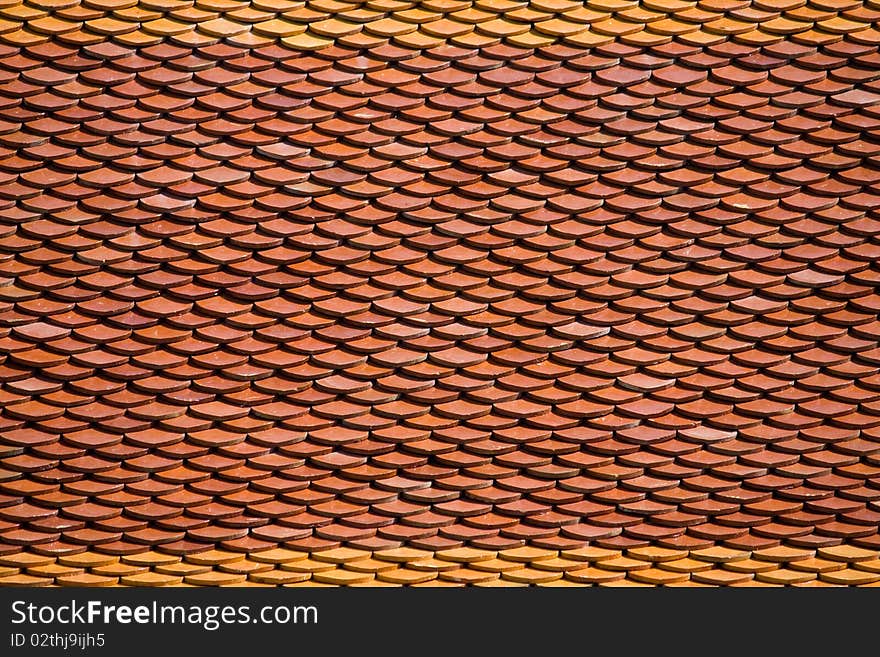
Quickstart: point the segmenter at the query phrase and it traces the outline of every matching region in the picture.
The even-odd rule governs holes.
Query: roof
[[[842,0],[559,1],[293,2],[5,2],[0,16],[0,585],[696,585],[870,585],[880,580],[880,294],[880,52],[880,3]]]

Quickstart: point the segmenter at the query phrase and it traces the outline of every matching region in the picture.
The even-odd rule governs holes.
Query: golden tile
[[[575,582],[595,584],[617,580],[620,580],[626,577],[626,572],[622,571],[615,571],[603,570],[592,566],[578,570],[565,571],[564,578]]]
[[[121,576],[120,583],[127,586],[173,586],[179,584],[183,581],[181,577],[166,575],[155,572],[144,572],[131,575]]]
[[[781,568],[766,572],[756,573],[755,578],[759,581],[773,583],[787,586],[796,583],[801,583],[809,581],[816,578],[816,574],[808,572],[792,570],[785,568]]]
[[[844,569],[846,566],[846,562],[833,561],[820,558],[811,558],[792,562],[787,566],[795,570],[816,573],[829,572]],[[857,567],[866,564],[872,562],[860,562]]]
[[[178,21],[162,18],[144,23],[141,27],[148,32],[165,36],[180,34],[194,30],[193,25]]]
[[[486,581],[498,578],[500,574],[491,572],[479,571],[466,567],[448,571],[443,571],[439,573],[439,578],[445,581],[467,584],[471,584],[482,581]]]
[[[564,550],[559,553],[562,558],[580,561],[593,562],[614,559],[623,555],[620,551],[596,547],[590,546],[568,550]]]
[[[2,556],[0,556],[0,565],[18,568],[26,568],[33,567],[55,563],[56,558],[28,552],[19,552],[19,553]]]
[[[117,585],[119,581],[117,577],[111,577],[103,576],[91,573],[77,573],[79,574],[63,575],[56,577],[56,584],[69,587],[108,587]]]
[[[177,563],[181,561],[181,557],[174,555],[151,551],[141,553],[121,556],[122,563],[131,564],[137,566],[153,567],[153,566]]]
[[[522,563],[530,563],[535,561],[554,558],[558,556],[557,551],[527,546],[524,546],[501,551],[497,554],[499,558],[509,561],[514,561]]]
[[[515,570],[507,571],[501,573],[501,578],[508,581],[530,584],[544,583],[563,578],[563,573],[560,571],[553,571],[539,570],[535,568],[526,567]]]
[[[308,553],[281,548],[275,548],[268,550],[249,553],[247,556],[248,560],[261,563],[280,564],[295,561],[305,560],[309,557]]]
[[[155,572],[162,574],[184,577],[188,575],[203,574],[211,571],[213,566],[207,565],[199,565],[183,562],[159,565],[154,568]]]
[[[861,561],[870,561],[878,558],[878,552],[874,550],[870,550],[848,545],[840,545],[836,546],[819,548],[817,556],[834,561],[851,563]]]
[[[572,36],[588,29],[586,24],[570,21],[558,18],[548,20],[535,24],[535,30],[540,33],[556,37],[567,36]]]
[[[269,571],[252,573],[249,576],[249,580],[260,583],[266,584],[277,585],[276,586],[307,581],[312,576],[308,573],[295,573],[278,569],[274,569]]]
[[[596,567],[606,570],[621,571],[628,571],[651,568],[651,563],[634,559],[627,557],[621,556],[616,558],[601,561],[596,563]]]
[[[880,573],[874,573],[848,568],[847,569],[819,574],[819,580],[833,584],[850,585],[861,585],[868,584],[880,581]]]
[[[738,573],[731,571],[718,568],[714,568],[709,570],[696,572],[692,573],[691,577],[694,581],[721,586],[727,586],[736,583],[746,581],[755,577],[750,573]]]
[[[328,46],[332,44],[332,40],[315,36],[307,33],[302,33],[292,36],[283,38],[281,42],[292,48],[302,50],[316,50]]]
[[[136,566],[117,562],[110,564],[89,569],[94,574],[109,577],[119,578],[125,576],[146,572],[150,572],[148,568],[144,566]]]
[[[329,20],[319,21],[309,25],[309,30],[313,33],[322,37],[335,38],[355,33],[361,31],[363,26],[357,23],[353,23],[336,19],[327,19]]]
[[[184,582],[198,586],[219,586],[243,583],[246,579],[246,575],[241,575],[225,573],[216,570],[212,570],[207,572],[189,575],[184,576]]]
[[[647,568],[649,569],[631,571],[627,576],[636,581],[642,582],[659,586],[688,580],[690,576],[689,573],[676,572],[654,568]]]
[[[245,554],[221,550],[213,549],[203,552],[195,553],[186,555],[185,560],[189,563],[199,565],[216,565],[245,559]]]
[[[373,580],[375,576],[371,573],[364,573],[346,570],[341,568],[331,570],[315,572],[312,575],[312,579],[317,582],[335,584],[343,586],[355,583],[361,583]]]
[[[380,560],[402,563],[427,560],[433,558],[434,554],[430,551],[422,550],[406,547],[395,548],[377,551],[373,553],[373,557]]]
[[[437,551],[434,556],[437,559],[443,561],[453,561],[459,563],[470,563],[495,559],[497,555],[496,552],[465,547]]]
[[[410,585],[420,583],[429,582],[437,577],[437,573],[428,571],[418,571],[407,568],[396,568],[392,570],[383,570],[378,573],[377,577],[380,581],[404,585]]]
[[[360,550],[344,547],[334,548],[334,549],[312,552],[310,556],[312,560],[337,564],[342,564],[351,561],[361,560],[372,555],[367,551]]]
[[[47,577],[54,578],[59,576],[79,574],[85,571],[81,568],[77,568],[68,566],[63,566],[57,563],[32,567],[27,569],[25,573],[38,577]]]
[[[358,560],[346,562],[344,566],[347,570],[358,572],[378,573],[385,570],[390,570],[396,568],[396,564],[390,562],[377,560],[372,558],[366,558]]]
[[[581,561],[570,560],[561,558],[552,558],[550,559],[538,560],[531,563],[531,566],[537,569],[549,571],[562,572],[569,570],[582,569],[584,565]]]
[[[814,556],[814,551],[784,546],[775,547],[753,551],[753,556],[755,559],[780,563],[784,563],[801,560],[808,559]]]
[[[691,551],[690,556],[695,559],[715,563],[723,563],[733,561],[748,559],[750,555],[748,552],[726,548],[721,546],[714,546],[709,548]]]
[[[779,564],[771,561],[760,561],[749,558],[741,560],[722,563],[722,568],[735,572],[748,573],[755,573],[772,571],[779,569]]]
[[[280,566],[281,569],[287,571],[308,573],[325,572],[336,569],[336,564],[329,562],[322,562],[310,558],[308,559],[282,563]]]
[[[25,574],[15,574],[13,575],[8,575],[4,577],[0,577],[0,587],[10,586],[11,587],[38,587],[51,586],[55,581],[51,578],[37,577]]]
[[[710,570],[713,566],[711,562],[698,560],[690,558],[685,558],[657,564],[659,568],[676,572],[685,572],[690,573],[694,572]]]

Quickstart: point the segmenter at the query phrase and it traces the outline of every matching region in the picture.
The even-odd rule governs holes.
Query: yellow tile
[[[814,556],[813,551],[783,546],[779,546],[770,548],[753,551],[753,557],[758,560],[771,561],[778,563],[784,563],[808,559]]]
[[[380,581],[404,585],[409,585],[431,581],[437,577],[437,573],[429,571],[418,571],[407,568],[394,568],[394,569],[380,571],[376,576]]]
[[[777,584],[755,580],[746,580],[748,581],[734,583],[730,585],[730,588],[779,588],[785,586],[782,584]]]
[[[541,22],[536,24],[535,28],[538,32],[552,36],[572,36],[588,29],[586,24],[566,20],[558,18],[555,18],[550,20]]]
[[[310,24],[309,29],[311,32],[322,37],[332,38],[336,38],[357,32],[361,30],[363,26],[359,24],[339,20],[334,18]]]
[[[344,568],[357,572],[379,573],[384,570],[389,570],[398,567],[393,563],[369,558],[346,562]]]
[[[818,549],[818,555],[823,558],[834,561],[851,563],[861,561],[870,561],[878,558],[878,552],[853,546],[845,545],[831,546]]]
[[[641,588],[652,587],[653,585],[636,581],[629,579],[622,579],[618,580],[608,581],[599,583],[598,586],[604,588]]]
[[[880,581],[880,573],[874,573],[857,570],[853,568],[847,568],[847,569],[819,574],[820,580],[830,583],[845,585],[862,585]]]
[[[670,561],[688,557],[688,552],[684,550],[678,550],[653,546],[634,548],[627,550],[627,556],[642,561],[648,561],[654,563]]]
[[[358,582],[348,585],[348,588],[400,588],[404,585],[383,581],[376,579],[374,579],[367,582]]]
[[[714,547],[698,550],[694,550],[690,552],[690,556],[695,559],[715,563],[723,563],[732,561],[743,560],[749,558],[749,553],[744,551],[730,549],[719,546],[712,546]]]
[[[170,575],[184,577],[188,575],[200,574],[210,572],[213,566],[208,565],[199,565],[182,562],[177,563],[159,565],[154,568],[155,572],[166,575]]]
[[[566,579],[576,582],[581,583],[597,584],[603,582],[607,582],[622,579],[626,577],[626,573],[621,571],[616,571],[602,570],[598,568],[590,566],[579,570],[566,571],[564,575]]]
[[[19,552],[19,553],[2,556],[0,556],[0,565],[21,568],[27,568],[54,563],[57,560],[53,557],[26,552]]]
[[[185,560],[189,563],[200,565],[217,565],[223,563],[227,563],[245,559],[245,554],[213,549],[208,551],[186,555]]]
[[[25,574],[14,574],[0,578],[0,587],[10,586],[11,587],[38,587],[51,586],[55,581],[51,578],[47,578],[37,577]]]
[[[753,578],[753,575],[749,573],[738,573],[731,571],[718,568],[712,568],[714,569],[692,573],[691,577],[694,581],[721,586],[727,586],[738,582],[742,582]]]
[[[871,560],[854,562],[852,565],[856,569],[874,573],[880,573],[880,559],[873,559]],[[840,562],[834,562],[839,566],[844,565]]]
[[[138,24],[107,17],[104,17],[99,19],[91,20],[85,22],[85,27],[90,30],[100,34],[111,35],[116,35],[134,31],[138,28]]]
[[[605,560],[595,563],[597,567],[605,570],[622,571],[628,571],[642,569],[646,569],[651,567],[651,563],[634,559],[627,557],[621,556],[614,559]]]
[[[84,572],[82,568],[78,568],[65,566],[56,563],[38,566],[26,569],[26,573],[37,577],[48,577],[53,578],[65,575],[72,575]]]
[[[193,25],[181,21],[171,20],[164,18],[154,20],[142,24],[142,29],[153,34],[158,34],[164,36],[176,35],[191,31],[194,29]]]
[[[311,553],[311,559],[318,561],[336,564],[341,564],[350,561],[357,561],[365,558],[370,557],[371,553],[367,551],[353,549],[345,547],[341,547],[333,549],[316,552]]]
[[[542,34],[534,30],[528,32],[508,37],[507,41],[513,45],[525,48],[539,48],[551,45],[556,41],[556,37]]]
[[[798,32],[802,32],[811,28],[811,24],[789,19],[789,18],[780,17],[762,23],[759,28],[763,31],[775,34],[780,34],[787,35],[794,34]]]
[[[58,558],[58,563],[62,565],[78,568],[91,568],[113,564],[119,561],[119,556],[102,554],[97,552],[90,551],[74,555],[66,555]]]
[[[401,547],[374,552],[373,557],[380,560],[402,563],[427,560],[433,558],[433,553],[429,551],[416,549],[407,547]]]
[[[717,585],[713,585],[711,584],[694,581],[689,579],[684,581],[678,582],[672,582],[664,586],[667,588],[717,588]],[[748,583],[746,582],[741,584]]]
[[[90,572],[97,575],[119,578],[125,576],[146,572],[150,572],[148,568],[144,566],[135,566],[117,562],[118,563],[109,564],[105,566],[99,566],[91,569]]]
[[[681,573],[655,568],[649,568],[642,570],[635,570],[628,574],[628,577],[636,581],[656,585],[666,585],[678,582],[687,581],[690,577],[689,573]]]
[[[78,573],[80,574],[63,575],[56,578],[56,583],[61,586],[76,587],[107,587],[114,586],[119,582],[118,578],[102,576],[90,573]]]
[[[332,45],[332,40],[305,33],[283,38],[281,42],[293,49],[302,50],[316,50],[327,46]]]
[[[816,578],[816,574],[808,572],[792,570],[785,568],[781,568],[772,571],[759,573],[755,575],[757,580],[776,584],[787,585],[806,582]]]
[[[226,37],[235,35],[249,30],[248,25],[228,20],[224,18],[219,18],[198,24],[198,30],[203,33],[217,37]]]
[[[361,573],[338,568],[333,570],[323,571],[313,573],[312,579],[318,582],[341,585],[343,586],[355,583],[361,583],[370,581],[374,579],[373,573]]]
[[[336,565],[332,563],[318,561],[310,558],[308,559],[282,563],[280,566],[283,570],[287,571],[307,573],[313,573],[330,571],[335,569]]]
[[[486,581],[499,578],[499,573],[483,572],[468,568],[460,568],[455,570],[439,572],[439,578],[445,581],[458,583],[471,584],[482,581]]]
[[[246,575],[240,575],[225,573],[215,570],[202,573],[189,575],[184,577],[185,582],[191,584],[198,586],[219,586],[240,583],[246,581]]]
[[[290,550],[283,548],[276,548],[271,550],[249,553],[247,557],[249,560],[261,563],[281,564],[296,561],[301,561],[308,558],[308,553]]]
[[[729,562],[721,564],[723,568],[734,572],[749,573],[767,572],[779,569],[779,563],[768,561],[761,561],[748,558],[743,560]]]
[[[563,573],[559,571],[547,571],[529,567],[518,569],[501,573],[501,578],[505,580],[529,584],[535,584],[553,581],[563,577]]]
[[[434,579],[426,582],[420,582],[410,585],[414,588],[461,588],[466,586],[466,584],[462,582],[449,581],[438,579]]]
[[[565,578],[537,584],[536,586],[543,588],[588,588],[595,585],[576,582]],[[514,582],[508,582],[504,580],[500,580],[509,586],[529,586],[525,584]]]
[[[811,558],[803,560],[790,562],[789,567],[795,570],[817,573],[828,572],[844,569],[847,566],[845,562],[832,561],[820,558]],[[861,562],[857,567],[863,564],[872,562]]]
[[[144,572],[131,575],[121,576],[120,581],[123,585],[132,586],[172,586],[182,582],[182,577],[177,577],[154,572]]]
[[[288,583],[281,585],[285,588],[338,588],[338,585],[329,584],[315,581],[310,579],[300,582]]]
[[[249,580],[264,584],[281,585],[307,581],[312,576],[308,573],[297,573],[278,569],[274,569],[269,571],[253,573],[249,575]]]
[[[238,561],[231,562],[217,566],[218,569],[223,572],[238,574],[249,574],[269,571],[273,569],[273,565],[269,564],[262,564],[243,559]]]
[[[121,556],[121,560],[123,563],[141,566],[152,567],[158,565],[166,565],[179,562],[182,557],[151,551],[137,554]]]
[[[436,559],[443,561],[453,561],[459,563],[472,563],[480,561],[488,561],[496,558],[497,553],[492,551],[476,549],[465,547],[451,549],[438,551],[434,555]]]
[[[481,23],[475,27],[478,32],[497,37],[507,37],[527,33],[531,28],[530,24],[518,23],[500,18]]]
[[[582,569],[584,565],[583,562],[559,558],[550,558],[552,559],[538,560],[531,564],[535,569],[558,572],[563,572],[567,570],[573,570]]]
[[[445,570],[453,570],[459,568],[460,564],[454,561],[442,561],[438,559],[431,558],[406,563],[407,568],[422,571],[437,572]],[[498,560],[490,560],[485,562],[474,562],[473,566],[491,563]]]
[[[477,588],[528,588],[529,584],[521,582],[510,581],[502,579],[496,579],[483,582],[476,582],[473,586]],[[546,584],[539,584],[539,586],[550,585],[555,582],[549,582]],[[554,580],[557,582],[564,581],[562,580]]]
[[[385,18],[368,24],[363,28],[371,33],[386,37],[391,37],[405,34],[416,31],[419,25],[389,18]]]
[[[448,19],[443,19],[435,21],[431,21],[420,26],[420,32],[434,37],[447,38],[458,36],[471,32],[474,28],[472,24],[458,22]]]
[[[558,551],[544,549],[528,546],[523,546],[502,551],[498,553],[499,558],[509,561],[514,561],[522,563],[530,563],[535,561],[554,558],[558,556]]]

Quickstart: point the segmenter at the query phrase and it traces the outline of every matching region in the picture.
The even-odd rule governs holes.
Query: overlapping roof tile
[[[368,2],[89,3],[6,3],[0,13],[0,584],[652,585],[871,585],[880,579],[880,272],[880,60],[876,2]]]

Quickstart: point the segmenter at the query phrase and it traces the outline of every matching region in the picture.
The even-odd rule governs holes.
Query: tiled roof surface
[[[451,2],[61,2],[0,5],[0,584],[336,584],[869,585],[880,579],[880,54],[880,3],[839,1]]]

